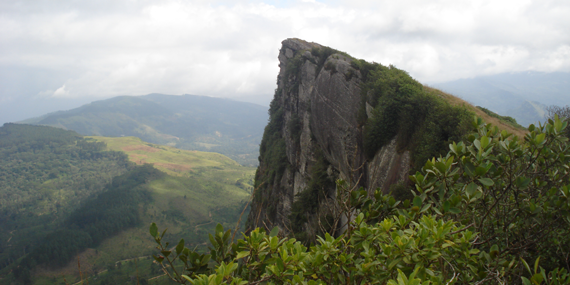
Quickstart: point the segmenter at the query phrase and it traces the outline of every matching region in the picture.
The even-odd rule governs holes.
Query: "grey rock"
[[[362,103],[361,87],[362,79],[360,72],[351,66],[352,58],[339,53],[329,56],[322,67],[317,66],[317,58],[312,55],[311,50],[323,46],[297,39],[287,39],[282,42],[282,47],[279,54],[280,68],[278,79],[278,89],[281,93],[276,95],[275,99],[284,112],[284,124],[280,133],[286,143],[286,155],[289,165],[279,182],[273,185],[269,194],[277,204],[271,205],[253,202],[248,223],[252,228],[257,227],[270,228],[277,225],[285,234],[291,230],[289,216],[297,194],[305,190],[311,178],[311,170],[317,161],[316,153],[321,152],[330,164],[328,172],[333,179],[341,178],[364,187],[372,193],[378,186],[387,191],[392,184],[407,179],[410,162],[410,152],[397,153],[395,139],[377,152],[373,159],[366,160],[363,149],[363,127],[358,125],[357,115]],[[332,198],[322,202],[317,214],[309,218],[304,230],[310,235],[317,233],[318,215],[332,210],[327,206],[334,202]],[[302,63],[297,73],[287,75],[286,69],[290,61],[301,57]],[[291,137],[290,123],[295,117],[301,122],[300,138]],[[259,171],[265,173],[272,167],[260,161]],[[266,211],[270,207],[276,210],[276,215],[271,219]],[[368,104],[366,111],[371,116],[371,108]],[[328,189],[333,194],[336,189]]]

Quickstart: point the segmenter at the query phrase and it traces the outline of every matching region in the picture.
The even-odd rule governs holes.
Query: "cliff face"
[[[407,178],[410,164],[410,153],[406,150],[398,152],[395,138],[377,151],[373,157],[365,157],[363,141],[363,124],[359,122],[359,113],[365,112],[367,117],[371,115],[372,107],[362,96],[363,73],[352,64],[354,59],[347,55],[314,43],[310,43],[297,39],[288,39],[283,42],[279,55],[280,69],[277,88],[270,112],[271,118],[266,130],[261,147],[260,164],[256,177],[256,191],[248,221],[248,228],[279,226],[283,232],[302,231],[310,235],[317,232],[316,213],[323,211],[321,205],[328,199],[333,199],[335,190],[334,181],[340,178],[372,190],[378,187],[389,189],[390,185]],[[312,199],[318,201],[304,201],[300,206],[302,211],[300,220],[292,221],[292,206],[300,199]],[[311,190],[315,193],[302,195],[302,192]]]

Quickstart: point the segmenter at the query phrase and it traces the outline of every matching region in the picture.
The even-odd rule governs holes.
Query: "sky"
[[[69,108],[92,101],[120,95],[142,95],[150,93],[207,95],[268,104],[274,92],[278,70],[277,55],[283,39],[298,38],[335,48],[356,57],[386,65],[391,64],[408,72],[414,78],[426,84],[508,72],[535,71],[549,72],[570,71],[570,0],[465,1],[461,0],[420,0],[282,1],[278,0],[254,1],[99,0],[95,1],[67,0],[0,0],[0,124],[42,112]]]

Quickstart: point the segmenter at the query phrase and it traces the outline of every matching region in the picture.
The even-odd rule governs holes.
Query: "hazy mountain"
[[[96,101],[68,111],[60,111],[21,122],[25,123],[54,126],[75,131],[84,135],[115,136],[135,136],[149,142],[168,145],[183,149],[219,152],[228,156],[244,165],[257,165],[258,149],[264,127],[268,119],[267,108],[256,104],[235,101],[228,99],[190,95],[177,96],[158,94],[151,94],[143,96],[122,96],[100,101]]]
[[[526,126],[544,118],[544,107],[552,105],[557,105],[561,106],[570,105],[570,73],[564,72],[545,73],[541,72],[523,72],[519,73],[509,73],[478,77],[467,79],[461,79],[432,85],[432,86],[457,96],[472,103],[486,108],[497,113],[514,117],[521,125]]]

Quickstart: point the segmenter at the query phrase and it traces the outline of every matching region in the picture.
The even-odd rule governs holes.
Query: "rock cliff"
[[[401,123],[396,132],[384,131],[383,137],[386,141],[380,147],[372,148],[365,141],[367,122],[378,113],[378,99],[389,95],[372,95],[390,90],[400,94],[405,88],[401,84],[393,88],[389,86],[374,89],[374,82],[383,71],[388,75],[389,68],[355,59],[346,54],[327,47],[297,39],[286,39],[282,43],[278,58],[280,68],[275,95],[270,107],[270,121],[266,129],[260,148],[260,163],[256,176],[256,188],[247,224],[249,228],[260,227],[271,228],[277,225],[285,233],[294,232],[313,237],[317,230],[317,218],[326,214],[324,202],[334,200],[335,180],[342,179],[371,191],[378,188],[388,191],[391,185],[407,180],[412,157],[406,136],[400,136]],[[410,78],[412,87],[421,89],[421,85]],[[415,121],[411,120],[412,129]]]

